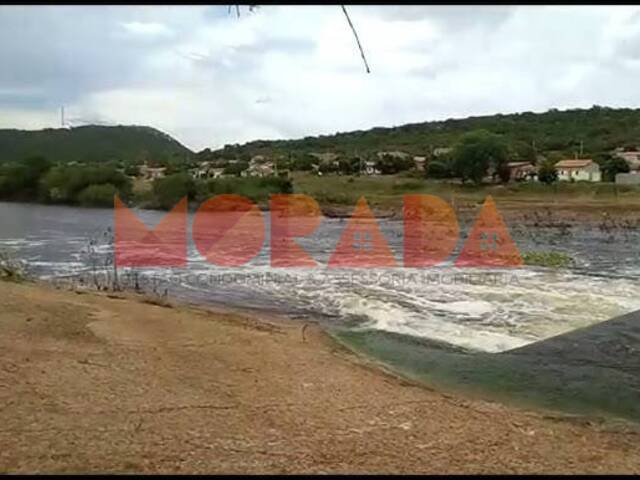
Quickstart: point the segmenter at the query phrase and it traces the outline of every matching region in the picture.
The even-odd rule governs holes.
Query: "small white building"
[[[424,156],[414,156],[413,158],[415,169],[419,171],[424,171],[427,163],[427,158]]]
[[[154,180],[165,177],[167,168],[163,167],[149,167],[146,163],[139,166],[139,176],[145,180]]]
[[[563,160],[556,163],[555,167],[558,174],[558,180],[563,181],[576,181],[601,182],[601,173],[599,165],[591,159],[574,159],[572,160]]]
[[[258,164],[251,164],[248,169],[241,172],[241,177],[267,177],[272,176],[276,174],[276,170],[275,166],[272,162],[268,162],[262,165]]]
[[[223,176],[225,169],[220,167],[214,167],[212,163],[208,162],[203,162],[197,169],[192,170],[192,174],[193,178],[198,179],[214,179]]]
[[[381,173],[376,167],[376,162],[371,160],[365,160],[363,163],[363,168],[362,172],[366,175],[378,175]]]

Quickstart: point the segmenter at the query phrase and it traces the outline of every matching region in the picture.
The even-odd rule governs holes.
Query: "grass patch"
[[[573,262],[572,258],[567,254],[560,252],[525,252],[522,256],[523,260],[526,265],[547,267],[550,268],[566,268]]]

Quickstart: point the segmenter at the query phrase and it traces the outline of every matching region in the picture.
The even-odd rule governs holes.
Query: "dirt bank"
[[[164,308],[131,298],[112,298],[96,293],[81,294],[28,284],[0,283],[0,472],[302,473],[307,472],[358,473],[549,472],[640,473],[639,435],[628,430],[606,431],[602,427],[555,419],[490,403],[443,395],[380,372],[334,344],[322,331],[310,325],[303,334],[299,324],[268,324],[232,314],[219,314],[187,307]]]

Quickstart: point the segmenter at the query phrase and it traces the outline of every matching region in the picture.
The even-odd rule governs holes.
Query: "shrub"
[[[291,181],[285,178],[279,177],[250,177],[246,178],[223,178],[211,180],[207,183],[207,187],[206,191],[200,193],[198,200],[203,201],[207,199],[204,196],[208,197],[223,194],[235,194],[247,197],[255,202],[266,201],[273,194],[283,194],[292,193],[293,189]]]
[[[114,203],[114,197],[118,192],[117,188],[111,184],[105,184],[101,185],[93,185],[89,186],[80,192],[78,196],[78,203],[83,206],[100,207],[113,207]]]
[[[163,209],[168,210],[172,208],[185,196],[189,199],[194,199],[196,192],[196,185],[193,179],[189,174],[183,173],[180,173],[157,179],[153,183],[152,189],[155,205]]]
[[[538,177],[539,181],[548,185],[553,183],[557,181],[558,175],[556,170],[554,160],[547,160],[540,165],[538,172]]]
[[[451,167],[450,162],[437,160],[432,160],[428,165],[425,171],[425,173],[428,178],[441,179],[449,178],[453,177],[453,172]]]
[[[125,175],[114,168],[102,166],[60,166],[52,169],[44,176],[40,183],[41,196],[43,200],[59,203],[79,203],[79,194],[91,185],[113,185],[121,197],[128,198],[131,194],[131,180]]]

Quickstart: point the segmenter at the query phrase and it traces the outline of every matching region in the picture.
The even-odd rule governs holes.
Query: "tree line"
[[[258,202],[267,200],[272,193],[291,193],[294,187],[287,178],[275,177],[226,178],[203,180],[194,179],[188,172],[177,171],[165,177],[154,179],[149,192],[134,192],[132,178],[120,169],[112,165],[57,165],[41,156],[33,156],[12,164],[0,165],[0,200],[22,201],[95,207],[113,207],[115,194],[125,201],[149,208],[170,209],[182,198],[186,196],[190,201],[201,202],[213,195],[222,194],[239,194]]]

